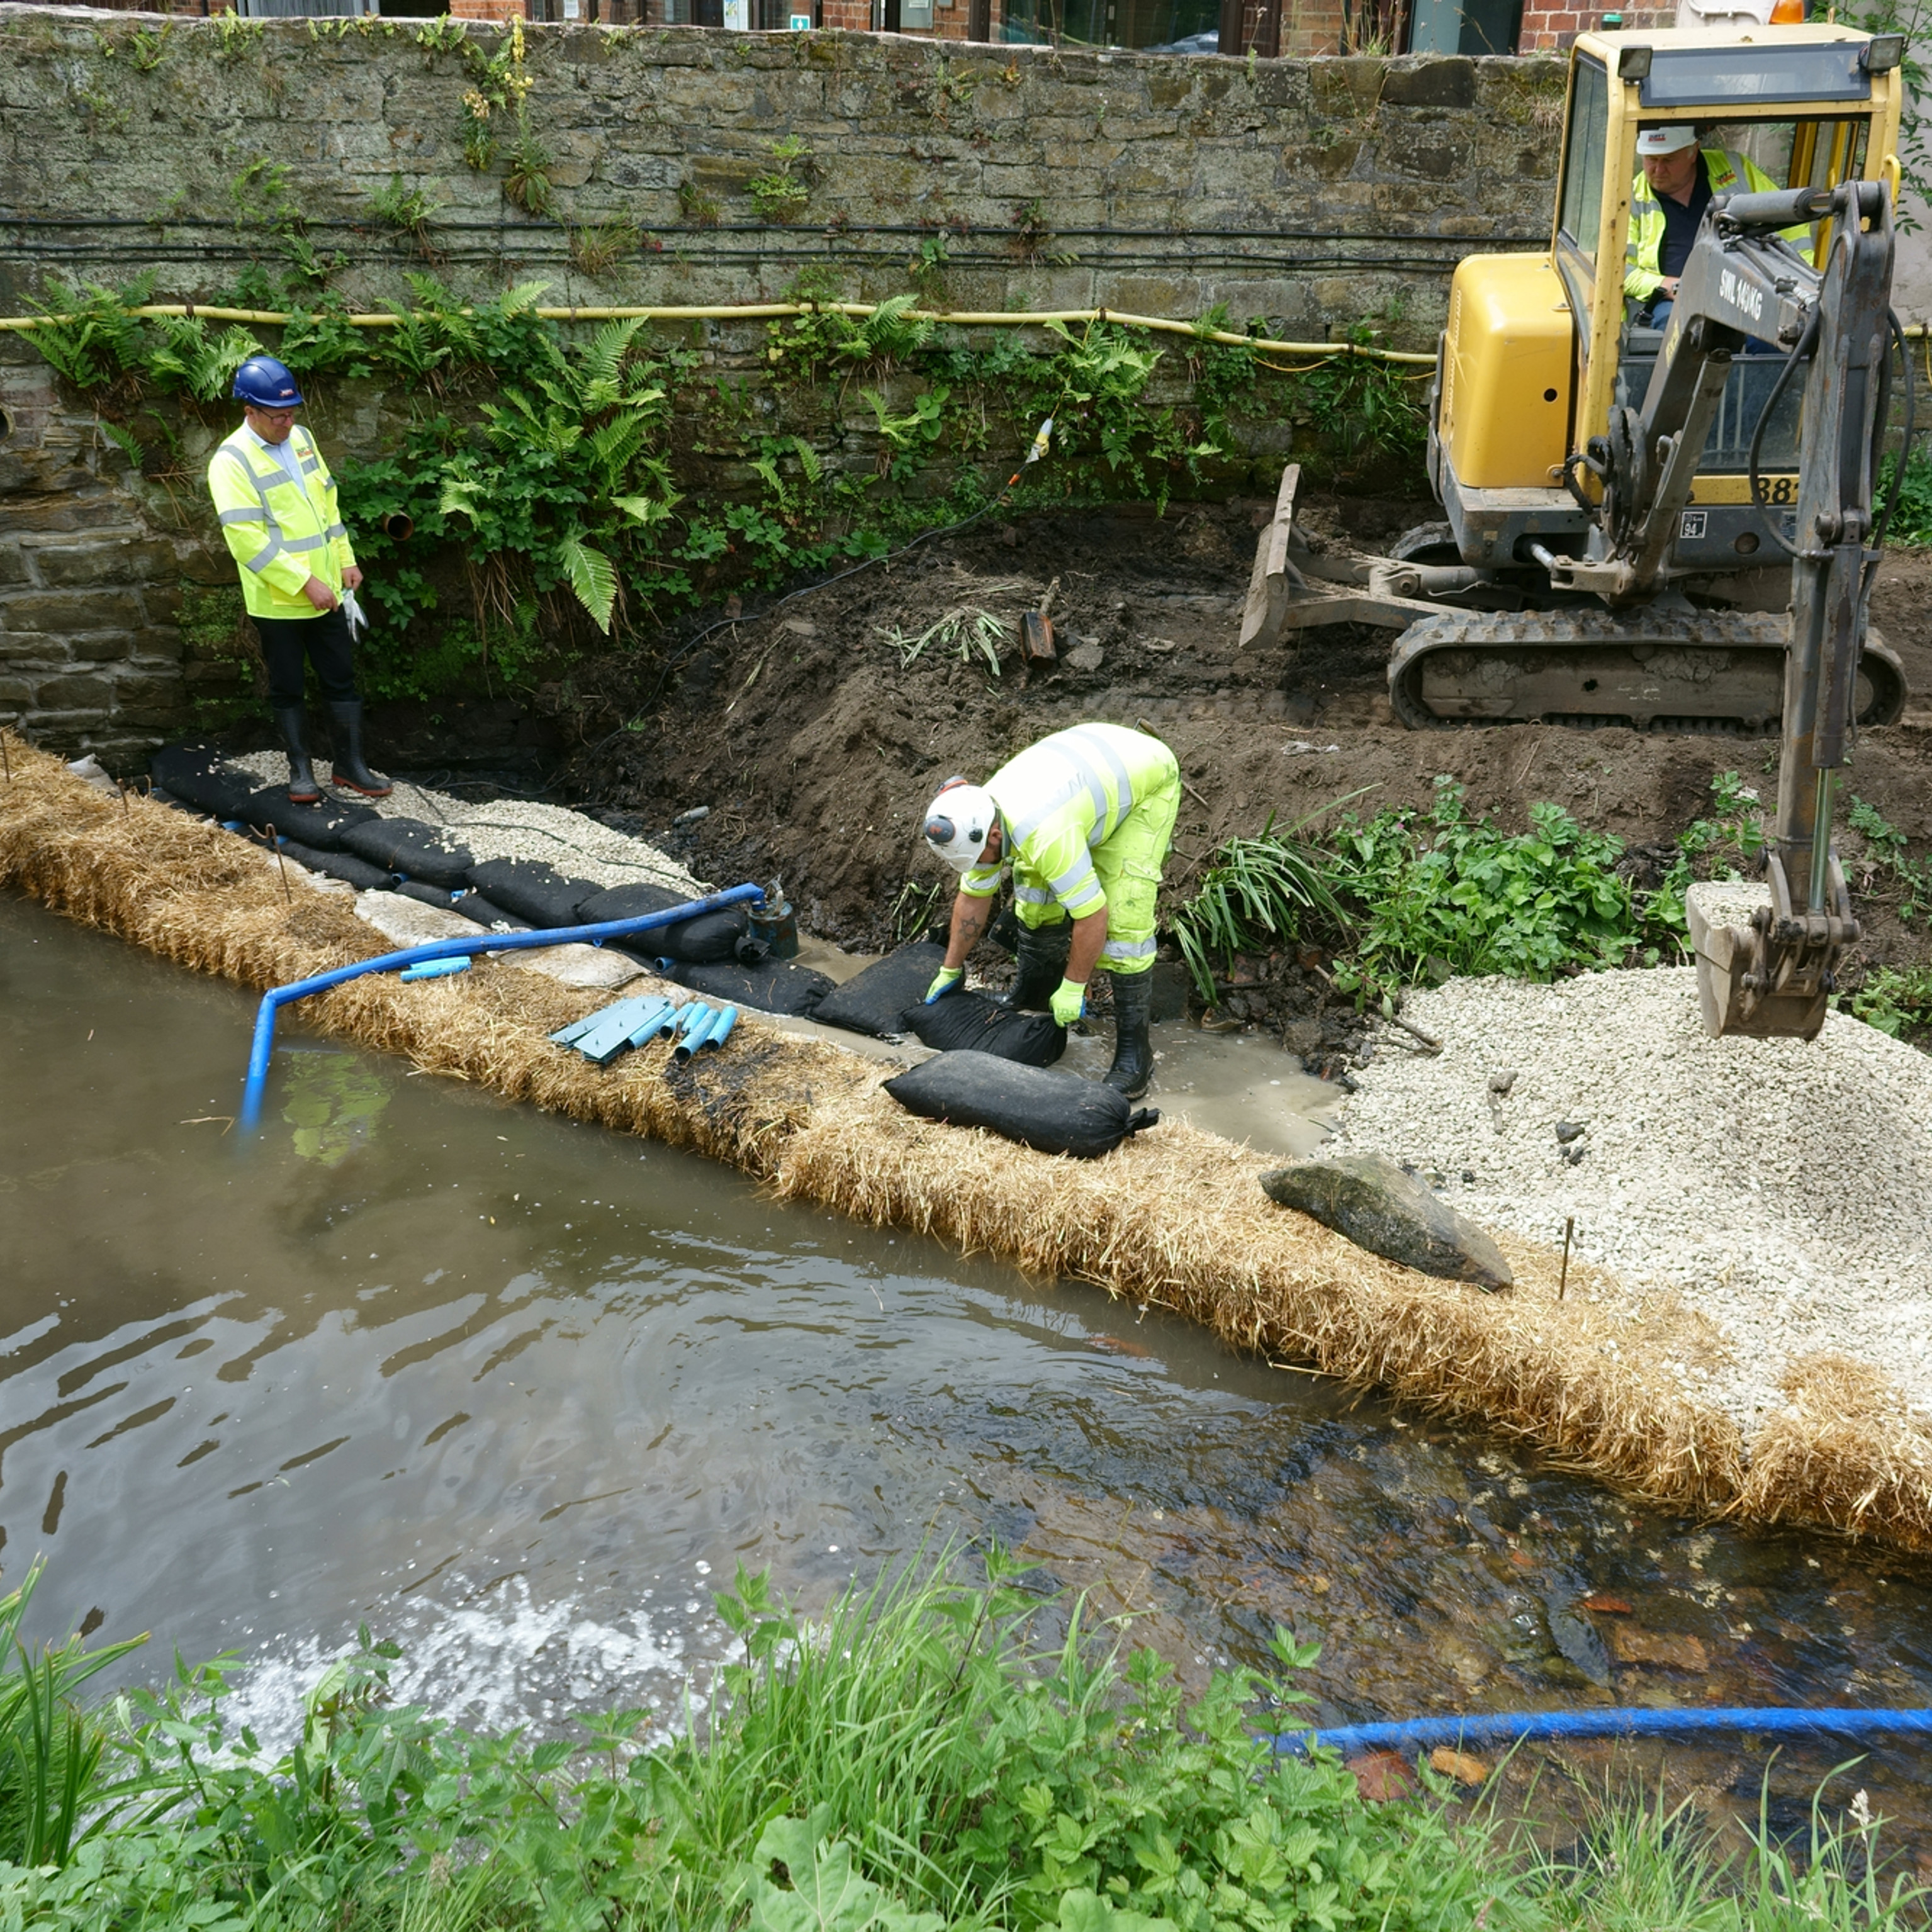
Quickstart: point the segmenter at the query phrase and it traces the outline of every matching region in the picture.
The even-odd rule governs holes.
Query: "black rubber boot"
[[[1071,922],[1064,920],[1057,925],[1037,928],[1020,926],[1016,952],[1018,973],[1012,988],[996,1002],[1009,1010],[1046,1011],[1064,974],[1071,940]]]
[[[361,747],[362,704],[359,700],[332,702],[329,707],[333,724],[335,748],[332,783],[368,797],[387,796],[393,789],[388,780],[373,771],[364,761]]]
[[[276,708],[273,715],[286,743],[289,764],[288,796],[292,804],[319,803],[322,793],[314,773],[305,742],[305,711],[302,706]]]
[[[1148,1034],[1154,974],[1149,970],[1130,974],[1111,974],[1116,1036],[1114,1058],[1103,1080],[1130,1099],[1141,1098],[1150,1085],[1154,1067]]]

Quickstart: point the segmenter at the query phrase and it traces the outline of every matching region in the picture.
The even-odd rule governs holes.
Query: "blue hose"
[[[397,970],[419,962],[586,942],[596,944],[674,923],[737,904],[760,899],[763,889],[746,883],[680,906],[620,920],[567,928],[454,938],[393,952],[269,990],[262,999],[256,1021],[239,1119],[241,1133],[250,1134],[257,1128],[272,1049],[276,1016],[280,1006],[372,973]]]
[[[1367,1724],[1282,1734],[1274,1740],[1277,1754],[1300,1754],[1316,1743],[1347,1754],[1376,1748],[1406,1753],[1428,1747],[1472,1742],[1617,1736],[1675,1736],[1704,1732],[1762,1732],[1784,1735],[1812,1731],[1859,1736],[1870,1733],[1932,1733],[1932,1709],[1749,1708],[1620,1708],[1436,1718]]]

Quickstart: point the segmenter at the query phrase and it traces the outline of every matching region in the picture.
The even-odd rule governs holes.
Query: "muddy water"
[[[1211,1660],[1260,1661],[1277,1622],[1325,1645],[1310,1682],[1322,1719],[1601,1702],[1932,1703],[1932,1580],[1924,1569],[1822,1540],[1750,1536],[1656,1515],[1483,1442],[1224,1353],[1197,1330],[916,1241],[764,1202],[742,1178],[693,1157],[566,1124],[284,1027],[262,1141],[244,1150],[230,1134],[251,1002],[16,901],[0,901],[0,1559],[11,1576],[43,1552],[42,1630],[89,1619],[105,1639],[154,1630],[142,1669],[230,1648],[252,1660],[256,1714],[284,1721],[302,1679],[364,1618],[407,1647],[404,1690],[484,1720],[560,1726],[573,1705],[653,1701],[668,1711],[718,1646],[707,1592],[742,1561],[816,1598],[932,1539],[998,1538],[1032,1558],[1040,1584],[1086,1586],[1198,1677]],[[1715,1808],[1755,1809],[1762,1752],[1627,1754]],[[1886,1746],[1855,1774],[1926,1844],[1924,1768]],[[1778,1816],[1798,1824],[1829,1751],[1785,1753],[1772,1772]],[[1203,1064],[1265,1089],[1274,1073],[1224,1055]],[[1564,1760],[1588,1780],[1612,1763],[1605,1750]]]

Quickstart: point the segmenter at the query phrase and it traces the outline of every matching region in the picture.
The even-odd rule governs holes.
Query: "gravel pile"
[[[1565,1216],[1575,1216],[1576,1249],[1634,1286],[1670,1284],[1728,1337],[1730,1359],[1714,1370],[1682,1372],[1748,1426],[1782,1401],[1777,1381],[1787,1361],[1816,1350],[1837,1350],[1889,1373],[1919,1412],[1932,1414],[1932,1059],[1847,1016],[1832,1013],[1816,1042],[1710,1039],[1700,1026],[1694,968],[1600,973],[1544,986],[1499,978],[1460,980],[1411,997],[1404,1015],[1444,1041],[1439,1058],[1411,1054],[1387,1030],[1345,1108],[1332,1151],[1372,1148],[1412,1165],[1460,1211],[1534,1239],[1561,1241]],[[1583,1133],[1560,1142],[1558,1124]]]
[[[685,868],[644,840],[630,837],[565,808],[518,800],[472,804],[445,794],[398,781],[388,798],[365,801],[384,816],[413,819],[451,830],[479,862],[499,859],[524,859],[548,863],[561,873],[607,887],[636,883],[657,884],[699,896],[705,890]],[[280,752],[266,752],[229,760],[266,784],[286,782],[288,762]],[[333,772],[327,760],[314,760],[316,776],[327,784]]]

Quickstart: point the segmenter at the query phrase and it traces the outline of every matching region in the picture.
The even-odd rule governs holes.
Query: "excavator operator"
[[[1640,130],[1636,142],[1642,170],[1633,184],[1631,215],[1624,288],[1640,326],[1662,328],[1668,324],[1682,268],[1713,195],[1736,190],[1753,192],[1775,190],[1780,184],[1740,152],[1700,147],[1698,129],[1690,123],[1652,125]],[[1811,260],[1809,229],[1800,226],[1783,232],[1808,262]]]

